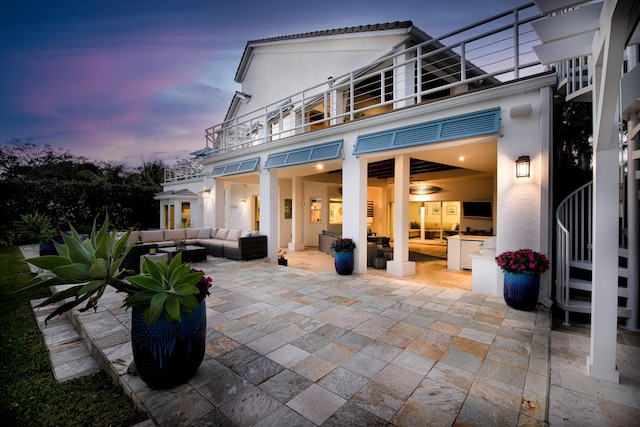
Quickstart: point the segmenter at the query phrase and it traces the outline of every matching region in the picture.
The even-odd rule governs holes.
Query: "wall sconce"
[[[516,178],[526,178],[530,177],[530,165],[531,161],[530,157],[526,155],[522,155],[515,161],[516,165]]]
[[[240,201],[240,206],[243,207],[246,205],[246,201],[247,200],[243,199],[241,200]]]
[[[210,195],[210,191],[212,190],[209,189],[205,189],[203,192],[203,197],[204,199],[208,199]]]
[[[530,103],[526,103],[528,104],[523,104],[512,106],[510,109],[510,117],[513,118],[521,118],[528,117],[531,115],[532,111],[532,107]]]

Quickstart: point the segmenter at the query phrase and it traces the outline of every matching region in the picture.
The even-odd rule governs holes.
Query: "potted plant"
[[[178,253],[168,265],[164,262],[145,259],[141,274],[126,278],[137,292],[129,292],[123,304],[132,309],[131,342],[135,366],[130,367],[129,372],[136,374],[152,388],[166,388],[181,384],[191,378],[203,360],[206,343],[206,309],[204,301],[213,280],[209,277],[204,277],[202,271],[191,269],[181,261],[181,253]]]
[[[285,256],[287,252],[280,250],[278,252],[278,265],[286,266],[288,265],[288,261]]]
[[[142,379],[153,387],[171,387],[189,379],[203,359],[206,331],[206,322],[204,302],[210,282],[200,271],[191,271],[188,266],[181,263],[181,254],[176,255],[169,266],[160,261],[145,260],[142,275],[128,276],[130,272],[120,268],[122,262],[135,243],[128,244],[129,231],[120,237],[108,231],[108,216],[99,230],[94,222],[89,238],[83,240],[72,225],[70,235],[62,234],[65,245],[56,244],[58,255],[31,258],[26,261],[43,270],[29,288],[43,288],[55,285],[70,285],[42,302],[36,307],[42,307],[55,303],[64,302],[45,318],[45,322],[80,305],[85,304],[81,311],[97,308],[97,303],[108,285],[127,295],[123,304],[132,308],[132,343],[135,366]],[[139,359],[139,354],[152,354],[155,360]],[[140,349],[138,344],[145,341],[152,347],[147,350]],[[158,372],[156,365],[165,368]],[[180,356],[186,352],[188,356]]]
[[[337,273],[341,275],[348,275],[352,274],[354,266],[354,250],[356,246],[355,242],[350,238],[338,238],[332,242],[331,247],[334,253],[334,264]]]
[[[40,245],[39,251],[41,256],[46,255],[58,255],[54,243],[55,242],[62,244],[63,242],[59,232],[55,230],[50,219],[37,211],[32,214],[20,214],[21,220],[14,221],[14,225],[18,241],[23,242],[34,242],[38,241]]]
[[[528,311],[534,309],[537,303],[539,291],[540,275],[550,268],[550,262],[544,254],[528,249],[520,249],[516,251],[507,251],[502,253],[495,257],[497,263],[504,273],[504,289],[503,293],[505,301],[508,305],[516,309]]]

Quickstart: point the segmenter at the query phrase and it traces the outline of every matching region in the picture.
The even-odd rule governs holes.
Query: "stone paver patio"
[[[599,382],[584,375],[584,339],[552,330],[549,310],[522,312],[507,307],[502,299],[465,291],[373,275],[338,276],[335,272],[312,271],[273,265],[262,261],[238,262],[210,257],[207,262],[196,264],[215,280],[207,302],[208,340],[205,359],[194,377],[187,384],[168,390],[151,390],[138,378],[126,372],[132,358],[129,337],[130,313],[121,307],[122,296],[113,292],[103,297],[98,313],[72,313],[72,321],[98,361],[157,425],[316,426],[521,425],[571,425],[571,419],[583,425],[617,425],[640,416],[640,375],[629,360],[620,385]],[[640,354],[637,347],[622,345],[619,359],[631,360]],[[47,310],[38,310],[37,318],[45,318]],[[551,349],[552,336],[559,347]]]

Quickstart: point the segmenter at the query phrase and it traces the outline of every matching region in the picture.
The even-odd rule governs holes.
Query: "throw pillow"
[[[229,229],[225,228],[219,228],[217,232],[215,237],[216,239],[225,240],[227,239],[227,236],[229,232]]]
[[[240,236],[242,232],[242,230],[240,229],[230,229],[229,231],[226,239],[232,241],[237,241]]]
[[[209,227],[204,227],[199,229],[197,236],[198,239],[206,239],[211,238],[211,228]]]

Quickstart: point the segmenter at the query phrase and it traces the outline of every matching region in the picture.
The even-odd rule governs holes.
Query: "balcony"
[[[540,42],[530,24],[541,17],[533,2],[440,37],[431,39],[403,50],[395,51],[363,68],[331,79],[206,129],[206,147],[200,151],[200,156],[206,158],[248,149],[285,138],[339,125],[465,93],[484,89],[546,71],[531,48]],[[164,176],[166,182],[195,177],[201,171],[177,165],[169,168]]]
[[[178,163],[174,165],[167,166],[164,171],[164,182],[169,182],[180,181],[189,179],[202,177],[204,169],[198,157],[179,160]]]

